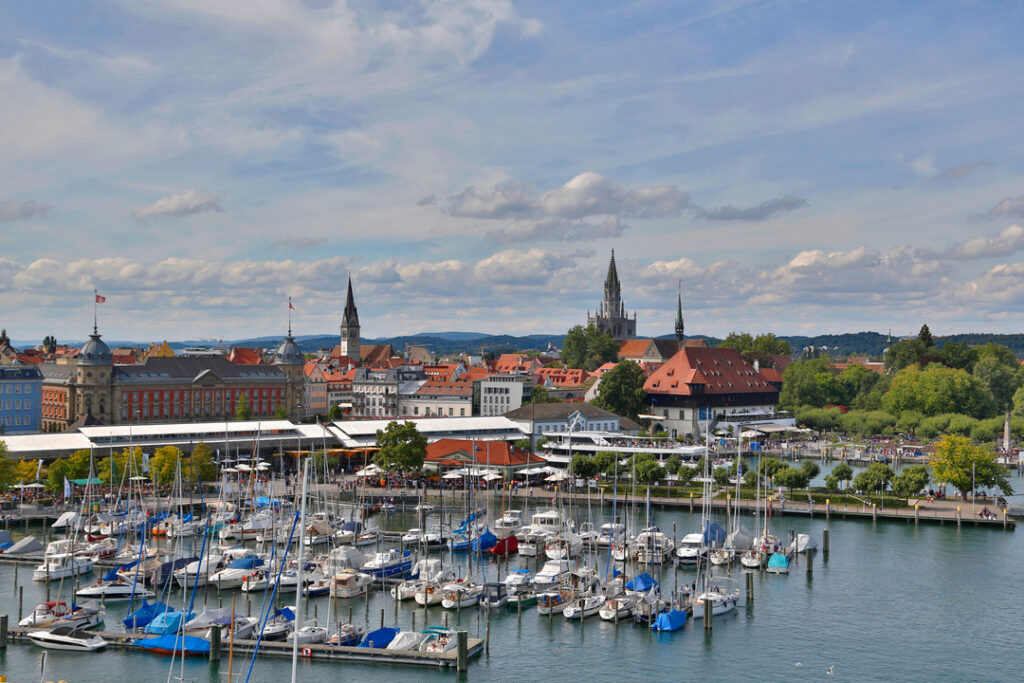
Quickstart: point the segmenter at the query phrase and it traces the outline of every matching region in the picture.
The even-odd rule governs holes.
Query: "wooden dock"
[[[299,645],[299,657],[315,661],[346,661],[436,667],[440,668],[457,667],[458,655],[456,647],[444,653],[426,653],[422,652],[314,644]],[[110,647],[124,649],[136,649],[135,640],[156,637],[151,634],[97,631],[88,632],[105,639]],[[292,657],[293,643],[284,641],[263,641],[259,646],[260,656],[283,657]],[[234,654],[250,655],[255,648],[257,640],[235,640],[233,645],[226,640],[221,640],[220,647],[222,661],[226,660],[228,649],[233,646]],[[43,629],[12,627],[8,629],[8,640],[12,642],[30,643],[27,633]],[[486,642],[479,638],[467,638],[467,659],[480,655]],[[138,652],[147,652],[139,648]]]

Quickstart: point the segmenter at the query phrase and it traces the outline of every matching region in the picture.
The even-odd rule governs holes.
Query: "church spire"
[[[681,303],[681,281],[680,279],[679,284],[677,304],[677,314],[675,322],[675,336],[677,340],[681,345],[685,338],[684,327],[684,322]]]
[[[347,297],[340,330],[340,355],[348,357],[357,363],[360,361],[360,327],[357,309],[355,305],[351,278],[349,275]]]

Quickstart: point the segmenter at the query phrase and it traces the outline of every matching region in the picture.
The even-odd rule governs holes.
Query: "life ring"
[[[302,648],[302,656],[305,657],[311,657],[312,655],[312,651],[311,647],[306,646]]]

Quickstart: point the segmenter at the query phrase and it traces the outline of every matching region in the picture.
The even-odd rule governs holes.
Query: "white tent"
[[[355,476],[372,476],[381,474],[383,471],[379,466],[372,462],[371,464],[359,471]]]
[[[517,471],[515,474],[518,475],[524,475],[526,476],[547,473],[547,469],[543,467],[532,467]]]
[[[501,474],[493,473],[489,473],[481,477],[486,481],[492,481],[503,478]]]
[[[560,471],[546,478],[545,477],[545,481],[552,482],[557,482],[564,481],[569,479],[569,475],[564,471]]]
[[[442,479],[460,479],[463,475],[456,471],[452,471],[442,476]]]

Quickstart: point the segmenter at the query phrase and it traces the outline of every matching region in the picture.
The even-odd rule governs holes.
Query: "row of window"
[[[33,387],[39,385],[35,383],[21,382],[8,382],[4,381],[2,386],[4,386],[3,393],[10,394],[14,393],[19,394],[23,393],[28,394],[33,393]]]
[[[484,394],[510,394],[510,387],[496,387],[486,386],[482,388]]]
[[[4,402],[4,409],[8,411],[12,410],[31,410],[32,404],[30,399],[21,400],[21,399],[11,399],[6,399]]]
[[[28,427],[32,426],[31,417],[25,416],[23,421],[22,416],[13,416],[13,426],[17,427],[24,426]],[[12,416],[8,415],[4,417],[3,423],[5,427],[12,427]]]
[[[438,408],[432,413],[430,407],[426,407],[424,410],[424,416],[444,416],[444,408]],[[408,406],[403,406],[403,415],[419,415],[419,406],[413,406],[410,414]],[[447,407],[447,416],[455,416],[454,409],[453,407]],[[459,416],[463,417],[466,416],[466,409],[463,407],[459,409]]]

